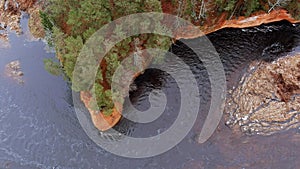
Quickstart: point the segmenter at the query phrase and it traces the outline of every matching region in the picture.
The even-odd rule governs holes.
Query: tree
[[[113,20],[123,16],[140,12],[150,12],[154,11],[159,12],[161,11],[160,1],[156,0],[110,0],[105,1],[83,0],[66,0],[62,1],[58,0],[49,0],[48,7],[44,16],[45,28],[52,29],[52,37],[58,57],[62,63],[63,70],[71,81],[74,69],[79,53],[83,54],[83,57],[96,57],[104,51],[100,44],[98,51],[91,51],[83,47],[83,44],[99,29],[104,25]],[[137,48],[142,49],[146,47],[160,47],[167,48],[170,46],[171,42],[169,38],[148,34],[128,38],[115,45],[107,54],[104,59],[103,63],[99,63],[99,69],[97,73],[92,73],[88,65],[98,64],[98,63],[89,63],[90,59],[86,59],[85,64],[86,65],[79,69],[80,73],[79,81],[72,85],[74,90],[78,91],[83,90],[94,90],[96,103],[104,114],[108,115],[112,112],[114,105],[111,97],[112,94],[110,90],[112,78],[121,61],[129,55],[134,49],[132,46],[134,38],[141,37],[143,43],[139,44]],[[116,24],[108,34],[115,36],[119,36],[123,29],[129,29],[127,28],[122,28]],[[95,75],[96,77],[94,84],[88,84]],[[104,39],[98,39],[99,43]],[[48,24],[53,22],[53,25]],[[47,65],[51,65],[49,62]]]
[[[246,7],[246,11],[245,15],[248,16],[252,14],[250,13],[254,13],[252,12],[257,11],[260,7],[259,1],[257,0],[251,0],[247,1]]]
[[[44,65],[46,70],[51,74],[57,76],[61,75],[63,73],[62,70],[61,65],[57,62],[56,62],[51,59],[44,59]]]

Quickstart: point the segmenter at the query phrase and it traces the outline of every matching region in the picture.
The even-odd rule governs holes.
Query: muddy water
[[[164,169],[226,168],[298,168],[300,164],[300,134],[297,129],[266,137],[256,136],[248,137],[226,127],[223,120],[218,129],[209,141],[201,145],[197,144],[195,139],[200,130],[209,108],[210,98],[208,76],[205,69],[195,55],[179,42],[170,49],[192,67],[200,88],[201,104],[197,121],[193,129],[181,143],[171,150],[159,156],[146,159],[132,159],[122,158],[108,153],[91,141],[84,132],[77,119],[72,104],[72,98],[69,85],[60,77],[51,76],[44,70],[43,63],[44,58],[54,57],[54,54],[48,53],[44,50],[45,45],[41,42],[28,42],[25,35],[17,36],[10,34],[11,48],[7,49],[0,49],[0,69],[4,69],[4,65],[14,60],[20,60],[24,76],[24,86],[19,84],[1,74],[0,81],[0,168],[25,169],[53,169],[72,168],[117,169],[122,168],[133,169],[137,168],[150,169]],[[286,23],[279,23],[248,29],[227,29],[208,35],[220,54],[226,70],[229,88],[237,82],[242,72],[250,61],[256,59],[272,60],[276,57],[289,52],[300,51],[299,27],[295,27]],[[125,125],[127,134],[136,137],[147,137],[165,131],[174,121],[178,112],[180,99],[177,93],[178,87],[172,78],[167,74],[158,70],[150,69],[136,79],[137,90],[131,93],[130,98],[138,109],[145,110],[149,107],[148,95],[152,89],[162,89],[166,94],[168,99],[167,108],[163,115],[155,121],[149,124],[137,124],[123,120],[119,126]],[[22,21],[22,27],[27,31],[26,24],[27,20],[25,17]]]

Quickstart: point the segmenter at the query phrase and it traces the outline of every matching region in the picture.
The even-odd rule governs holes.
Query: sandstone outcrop
[[[232,127],[236,125],[240,126],[240,129],[247,134],[252,135],[252,134],[269,135],[279,131],[291,128],[295,128],[300,126],[300,54],[293,56],[283,57],[272,63],[262,62],[257,61],[252,63],[248,71],[241,80],[239,85],[235,89],[231,90],[230,95],[227,100],[225,112],[227,113],[227,120],[226,124]]]

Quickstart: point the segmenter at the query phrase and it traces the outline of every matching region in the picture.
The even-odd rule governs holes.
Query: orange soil
[[[92,120],[95,127],[100,130],[103,131],[105,131],[111,128],[116,125],[119,121],[121,117],[121,114],[114,108],[113,112],[111,115],[107,116],[100,112],[101,111],[92,110],[90,104],[90,103],[92,96],[89,92],[85,92],[83,91],[81,92],[80,93],[80,97],[83,102],[89,111]]]
[[[175,34],[176,39],[182,39],[180,38],[187,39],[196,38],[203,35],[204,34],[208,34],[224,28],[242,28],[258,26],[262,24],[264,24],[285,20],[289,21],[291,23],[300,23],[300,20],[296,20],[289,14],[288,14],[286,10],[281,9],[279,10],[274,10],[269,13],[270,14],[260,12],[255,14],[250,17],[246,17],[242,16],[238,19],[232,20],[226,20],[226,15],[225,13],[218,18],[218,20],[217,24],[213,25],[207,24],[198,28],[202,31],[196,32],[189,32],[188,29],[184,28],[185,31],[179,31]]]

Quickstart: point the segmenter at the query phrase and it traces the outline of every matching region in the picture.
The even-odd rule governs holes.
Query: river
[[[270,136],[246,136],[235,130],[229,129],[222,121],[212,137],[205,143],[200,145],[196,141],[197,135],[200,131],[208,110],[210,101],[210,85],[206,71],[202,64],[192,52],[179,42],[171,47],[171,51],[180,57],[191,67],[200,88],[201,104],[198,118],[193,128],[183,141],[168,152],[155,157],[143,159],[130,159],[117,156],[105,151],[94,143],[85,133],[78,121],[72,103],[72,93],[69,85],[62,77],[50,75],[44,68],[43,59],[56,57],[53,53],[47,53],[43,41],[28,41],[26,34],[18,36],[13,33],[9,34],[11,48],[0,49],[0,69],[4,70],[6,64],[15,60],[20,60],[25,83],[21,85],[1,74],[0,83],[0,168],[25,169],[80,169],[117,169],[121,168],[132,169],[190,169],[203,168],[207,169],[224,168],[236,169],[241,168],[297,168],[300,164],[300,132],[297,128]],[[292,25],[286,22],[279,22],[254,28],[240,29],[224,29],[208,35],[219,53],[225,68],[228,88],[236,84],[248,64],[255,59],[263,59],[269,61],[281,56],[298,51],[300,52],[300,35],[299,25]],[[148,95],[152,89],[162,89],[168,97],[167,109],[160,118],[150,124],[137,124],[123,120],[118,126],[126,125],[125,133],[135,137],[145,137],[162,132],[170,126],[178,113],[179,100],[176,92],[178,87],[169,75],[154,69],[149,69],[135,80],[138,89],[130,94],[130,98],[136,107],[141,110],[146,110],[149,106]],[[24,17],[21,24],[25,33],[27,30],[28,17]]]

